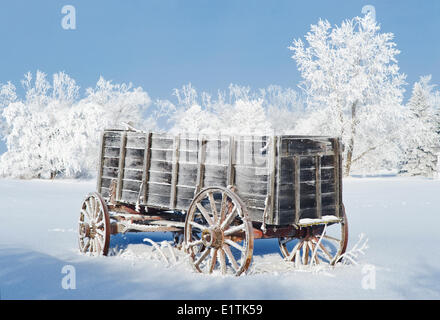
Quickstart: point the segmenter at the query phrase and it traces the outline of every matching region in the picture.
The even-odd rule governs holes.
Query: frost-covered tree
[[[203,92],[199,95],[193,86],[189,84],[173,91],[178,103],[167,109],[174,109],[171,117],[172,127],[172,132],[180,132],[184,131],[191,132],[234,134],[266,134],[271,133],[275,130],[280,133],[289,131],[293,129],[303,108],[301,99],[294,90],[272,85],[266,88],[252,91],[250,87],[231,84],[226,91],[220,91],[214,99],[210,94]]]
[[[349,174],[353,166],[358,169],[365,168],[375,171],[379,168],[392,167],[399,161],[399,140],[404,135],[401,124],[405,119],[402,103],[403,93],[404,75],[399,73],[396,56],[399,52],[393,41],[393,33],[380,33],[380,27],[371,15],[344,21],[341,25],[332,27],[328,21],[320,20],[305,36],[306,44],[300,39],[294,40],[291,49],[299,70],[303,79],[300,86],[304,90],[310,115],[297,126],[296,130],[304,133],[342,136],[345,147],[345,174]]]
[[[3,131],[8,151],[0,157],[0,175],[26,178],[47,177],[53,178],[60,174],[70,177],[92,174],[96,171],[100,132],[105,128],[116,128],[121,127],[121,122],[130,122],[137,126],[143,122],[143,114],[150,103],[150,99],[147,93],[140,88],[135,88],[130,84],[115,84],[100,78],[95,88],[87,89],[85,98],[79,100],[79,87],[73,79],[62,72],[53,75],[52,83],[48,81],[46,75],[38,70],[34,79],[31,73],[27,74],[22,82],[25,92],[25,99],[18,99],[15,93],[15,89],[12,85],[4,86],[1,93],[5,92],[5,106],[2,111],[2,117],[4,126]]]
[[[407,105],[411,112],[412,117],[411,128],[413,133],[410,137],[408,149],[406,150],[401,173],[412,175],[422,175],[431,177],[437,174],[437,155],[439,152],[440,141],[439,128],[439,113],[440,107],[438,97],[438,92],[434,91],[435,85],[431,84],[431,75],[420,77],[419,81],[414,84],[411,97]]]

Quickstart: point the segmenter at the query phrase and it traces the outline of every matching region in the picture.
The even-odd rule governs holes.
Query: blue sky
[[[25,72],[39,69],[49,74],[59,71],[65,71],[77,80],[78,84],[84,89],[95,84],[100,75],[117,82],[131,82],[142,87],[154,98],[169,98],[173,89],[191,81],[197,89],[216,92],[218,88],[225,89],[230,82],[258,88],[272,84],[295,87],[301,78],[287,48],[292,39],[302,37],[319,18],[326,18],[333,24],[339,24],[344,19],[360,15],[363,5],[375,5],[377,19],[385,32],[394,32],[398,47],[402,52],[399,56],[400,70],[408,75],[407,82],[411,85],[420,75],[433,74],[433,83],[440,83],[440,45],[438,33],[440,29],[440,1],[435,0],[411,1],[360,1],[352,0],[340,1],[198,0],[103,1],[99,0],[89,1],[70,0],[62,1],[43,1],[3,0],[0,5],[0,32],[1,36],[0,69],[0,83],[11,81],[17,85]],[[76,7],[77,30],[64,30],[61,26],[61,8],[68,3]]]
[[[0,83],[11,81],[17,85],[27,71],[42,70],[50,75],[59,71],[64,71],[71,75],[83,89],[94,86],[100,75],[115,82],[130,82],[145,89],[152,98],[170,98],[172,90],[190,82],[198,89],[215,93],[219,89],[225,89],[231,82],[256,88],[274,84],[291,87],[295,87],[301,79],[287,48],[293,39],[302,37],[319,18],[326,18],[333,24],[340,24],[342,20],[362,14],[362,6],[374,5],[377,18],[384,32],[394,32],[397,46],[402,52],[398,57],[401,71],[408,75],[407,98],[413,82],[421,75],[432,74],[434,83],[440,83],[440,0],[408,1],[381,0],[377,1],[349,0],[342,1],[228,0],[130,0],[84,1],[80,0],[44,1],[3,0],[0,4]],[[76,9],[76,30],[64,30],[61,26],[61,8],[65,5],[73,5]]]

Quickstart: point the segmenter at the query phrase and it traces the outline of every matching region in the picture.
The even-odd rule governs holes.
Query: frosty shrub
[[[2,120],[2,134],[5,138],[8,151],[0,157],[0,175],[5,176],[25,178],[53,178],[58,175],[69,177],[88,176],[96,171],[100,132],[105,128],[118,128],[123,121],[141,125],[143,113],[150,103],[150,99],[147,93],[140,88],[133,88],[131,84],[115,84],[100,78],[95,88],[86,89],[86,95],[83,99],[79,99],[79,88],[73,79],[63,72],[54,74],[51,84],[43,72],[37,71],[34,79],[31,73],[26,74],[22,83],[25,90],[25,99],[17,98],[15,87],[10,84],[1,86]]]

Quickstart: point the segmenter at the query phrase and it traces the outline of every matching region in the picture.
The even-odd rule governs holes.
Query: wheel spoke
[[[217,259],[217,254],[218,250],[217,248],[210,251],[212,252],[210,263],[209,269],[209,273],[212,273],[215,267]]]
[[[224,250],[221,247],[219,250],[219,255],[220,255],[219,259],[221,271],[223,275],[226,274],[226,259]]]
[[[207,227],[199,224],[193,221],[192,222],[191,220],[190,225],[202,231],[206,229],[207,229]]]
[[[210,204],[213,217],[214,221],[213,220],[213,224],[217,224],[219,219],[218,218],[217,210],[216,208],[216,204],[214,199],[213,194],[211,191],[209,194],[208,192],[208,196]]]
[[[199,210],[209,225],[210,226],[212,226],[214,224],[208,212],[201,204],[202,203],[197,203],[196,205]]]
[[[202,240],[195,240],[197,241],[193,241],[188,244],[189,247],[196,246],[202,244],[203,244]]]
[[[233,220],[237,215],[237,208],[235,205],[234,207],[227,217],[226,218],[222,223],[220,227],[222,229],[220,230],[225,230],[225,228],[231,224]]]
[[[235,259],[228,245],[223,245],[223,247],[222,247],[226,254],[235,271],[238,271],[239,269],[239,267],[236,260]]]
[[[331,236],[325,234],[324,236],[323,234],[323,238],[324,238],[335,241],[336,242],[338,242],[338,245],[341,241],[341,240]]]
[[[299,248],[302,243],[302,241],[298,241],[298,242],[293,249],[291,253],[288,257],[288,261],[292,261],[294,258]]]
[[[245,228],[244,224],[239,224],[241,225],[231,227],[224,231],[224,235],[227,236],[229,236],[235,233],[244,231],[245,229]]]
[[[224,221],[226,213],[227,201],[227,196],[223,191],[222,193],[222,199],[220,213],[220,223],[222,223]]]
[[[199,258],[195,263],[195,266],[199,266],[199,264],[205,260],[205,259],[209,254],[211,250],[211,248],[206,248],[205,250]]]
[[[244,252],[245,250],[245,248],[241,246],[234,241],[228,239],[227,238],[224,242],[230,246],[231,246],[235,248],[241,252]]]
[[[84,211],[86,214],[89,221],[92,221],[92,217],[90,215],[90,206],[87,200],[85,202],[84,200],[86,207],[86,209]]]

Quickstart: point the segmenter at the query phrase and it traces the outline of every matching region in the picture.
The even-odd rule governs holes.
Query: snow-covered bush
[[[79,88],[73,79],[63,72],[54,74],[51,84],[43,72],[37,71],[34,79],[29,72],[22,83],[26,93],[23,100],[17,98],[15,88],[10,84],[3,86],[1,92],[3,97],[1,101],[4,106],[2,112],[2,132],[5,139],[8,151],[0,157],[0,175],[25,178],[46,177],[54,177],[59,174],[69,177],[83,176],[95,173],[98,154],[100,132],[105,128],[119,128],[122,122],[130,122],[137,126],[143,123],[143,113],[150,103],[150,99],[147,93],[140,88],[133,88],[131,84],[115,84],[100,78],[95,88],[87,88],[86,95],[83,99],[79,99]]]

